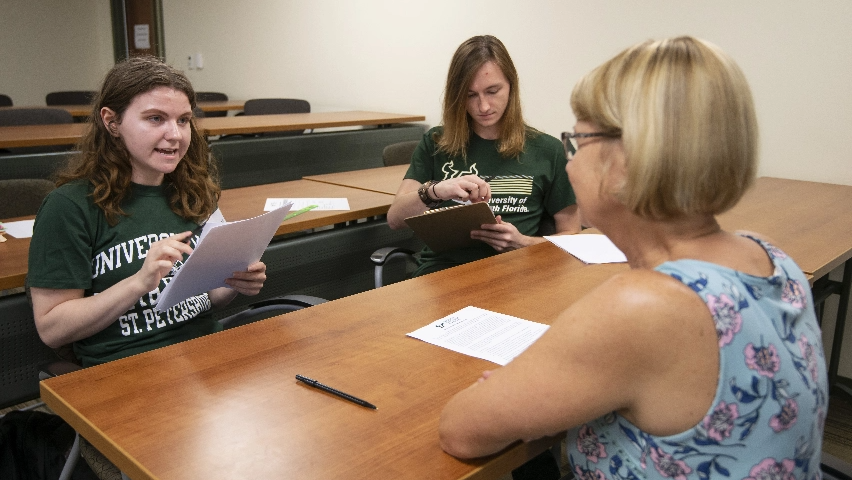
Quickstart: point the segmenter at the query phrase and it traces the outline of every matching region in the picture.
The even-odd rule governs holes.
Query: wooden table
[[[250,218],[263,214],[263,208],[267,198],[347,198],[350,206],[349,211],[308,211],[283,222],[276,232],[276,236],[309,229],[327,226],[356,220],[386,214],[395,197],[390,195],[342,186],[302,180],[293,181],[223,190],[219,206],[225,218],[230,221]]]
[[[766,177],[761,177],[732,210],[718,217],[719,222],[724,229],[731,231],[741,229],[753,231],[767,236],[795,260],[802,270],[818,279],[830,272],[852,257],[852,186],[830,184]]]
[[[425,120],[424,116],[358,111],[348,112],[329,112],[294,114],[215,117],[197,119],[197,126],[205,135],[247,134],[348,126],[368,126],[375,125],[382,126],[396,123],[415,122]],[[71,124],[0,127],[0,148],[15,148],[20,147],[74,144],[80,139],[88,127],[88,123],[75,123]]]
[[[305,176],[303,179],[313,181],[339,185],[371,191],[395,195],[410,165],[399,165],[393,166],[327,174]]]
[[[197,102],[197,106],[203,111],[208,112],[236,110],[241,110],[244,108],[245,100],[228,100],[226,101],[211,101]],[[26,107],[0,107],[1,108],[58,108],[66,110],[74,117],[86,117],[90,115],[92,111],[92,105],[78,104],[80,105],[59,105]]]
[[[198,126],[208,135],[250,134],[255,133],[288,131],[323,128],[352,126],[389,125],[395,123],[404,123],[421,121],[425,120],[425,116],[362,111],[349,111],[347,112],[326,112],[268,115],[249,115],[229,117],[215,117],[198,119]]]
[[[280,235],[352,221],[386,214],[393,200],[393,196],[364,190],[304,180],[294,181],[224,190],[220,199],[219,205],[225,218],[230,221],[248,219],[262,214],[266,198],[348,198],[350,211],[310,211],[285,221],[278,228],[276,235]],[[0,244],[0,290],[15,288],[24,286],[28,267],[29,238],[19,239],[6,235],[7,241]],[[30,216],[5,221],[23,220],[35,218]]]
[[[515,444],[499,455],[463,462],[442,452],[439,446],[437,430],[440,411],[452,395],[474,382],[482,371],[496,365],[410,338],[405,334],[470,304],[539,322],[551,323],[562,310],[612,275],[627,268],[625,264],[586,266],[549,243],[545,243],[187,342],[41,382],[42,399],[132,479],[299,478],[495,479],[557,440],[549,439],[532,444]],[[295,374],[308,376],[374,403],[379,409],[371,411],[295,382]],[[529,289],[530,282],[559,289]]]

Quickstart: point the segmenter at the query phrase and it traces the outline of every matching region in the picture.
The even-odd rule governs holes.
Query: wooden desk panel
[[[197,102],[197,106],[203,111],[208,112],[238,110],[243,110],[245,102],[244,100],[229,100],[225,101],[201,101]]]
[[[0,290],[16,288],[24,286],[26,276],[28,269],[28,251],[30,242],[30,238],[22,239],[17,239],[7,234],[3,234],[8,241],[0,243]]]
[[[272,115],[246,115],[242,116],[202,118],[197,120],[199,129],[205,130],[207,135],[246,134],[266,132],[274,132],[336,127],[355,126],[384,125],[395,123],[404,123],[421,121],[425,120],[425,116],[362,111],[350,111],[346,112],[326,112]]]
[[[496,478],[547,447],[548,440],[532,445],[518,443],[499,456],[462,462],[444,453],[439,447],[437,430],[440,411],[452,395],[474,382],[482,371],[496,365],[409,338],[405,334],[470,304],[539,322],[551,323],[564,308],[617,272],[627,268],[625,264],[586,266],[548,242],[459,267],[359,294],[250,325],[44,381],[41,385],[42,399],[133,479],[298,478],[374,478],[417,479]],[[369,410],[295,382],[294,375],[304,374],[378,405],[378,410]],[[530,281],[555,288],[529,289]]]
[[[330,112],[276,115],[237,116],[202,118],[196,120],[197,127],[205,135],[246,134],[347,126],[372,125],[413,122],[425,120],[425,116],[419,116],[377,112],[351,111],[349,112]],[[81,137],[88,126],[87,122],[73,124],[20,126],[16,127],[0,127],[0,148],[73,144]]]
[[[753,187],[733,209],[718,217],[719,222],[725,230],[747,230],[766,235],[797,262],[801,269],[819,279],[852,257],[852,186],[839,185],[765,177],[760,177]]]
[[[304,180],[293,181],[224,190],[219,202],[219,206],[227,221],[251,218],[263,214],[263,208],[267,198],[349,198],[350,211],[310,211],[284,221],[275,234],[279,235],[386,214],[393,200],[393,196],[364,190]]]
[[[397,166],[392,166],[346,172],[306,176],[302,179],[313,181],[345,186],[355,188],[394,195],[398,190],[403,178],[409,167],[408,165],[399,165]]]
[[[0,148],[9,148],[74,144],[81,138],[88,127],[87,123],[73,123],[69,124],[37,125],[4,127],[0,127]]]

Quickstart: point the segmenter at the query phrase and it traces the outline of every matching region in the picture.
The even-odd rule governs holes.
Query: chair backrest
[[[225,93],[217,92],[196,92],[196,101],[200,102],[221,101],[226,101],[230,99]],[[206,117],[223,117],[227,116],[228,111],[212,111],[210,112],[206,112],[202,115],[195,115],[199,118]]]
[[[0,107],[13,106],[13,104],[12,100],[8,95],[0,94]]]
[[[419,143],[419,140],[409,141],[401,142],[389,145],[384,148],[382,154],[383,162],[385,166],[402,165],[408,165],[411,161],[413,153]]]
[[[310,113],[310,105],[308,101],[299,99],[275,98],[248,99],[244,104],[243,114],[248,115],[292,114],[295,113]],[[305,132],[301,130],[297,131],[291,131],[268,133],[257,135],[266,137],[277,136],[287,136],[300,135]]]
[[[327,300],[317,297],[305,295],[286,295],[257,302],[251,305],[249,309],[219,320],[222,324],[224,329],[229,329],[244,325],[275,316],[327,302]]]
[[[96,94],[96,91],[58,91],[49,93],[46,96],[46,103],[48,106],[55,105],[87,105],[91,104]]]
[[[11,180],[0,180],[0,219],[18,217],[32,215],[36,214],[43,200],[55,187],[53,182],[43,179],[15,179]]]
[[[0,109],[0,126],[19,126],[28,125],[51,124],[73,123],[73,117],[70,112],[59,108],[36,107],[34,108],[22,108]]]
[[[245,115],[258,115],[277,114],[300,113],[310,113],[310,105],[308,101],[299,99],[277,98],[260,98],[258,99],[251,99],[246,101],[243,110]]]
[[[210,101],[226,101],[230,99],[225,93],[217,92],[196,92],[196,100],[205,102]]]

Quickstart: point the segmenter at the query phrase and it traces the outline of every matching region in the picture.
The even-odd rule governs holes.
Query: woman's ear
[[[105,126],[112,136],[117,137],[119,136],[118,131],[118,127],[117,116],[114,111],[107,107],[103,107],[100,111],[101,119]]]

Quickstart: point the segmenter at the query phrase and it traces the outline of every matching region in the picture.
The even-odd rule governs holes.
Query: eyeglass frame
[[[561,137],[567,160],[571,161],[576,153],[580,145],[576,146],[571,141],[572,139],[601,137],[606,138],[621,138],[621,133],[597,132],[583,132],[579,133],[569,132],[562,132]]]

